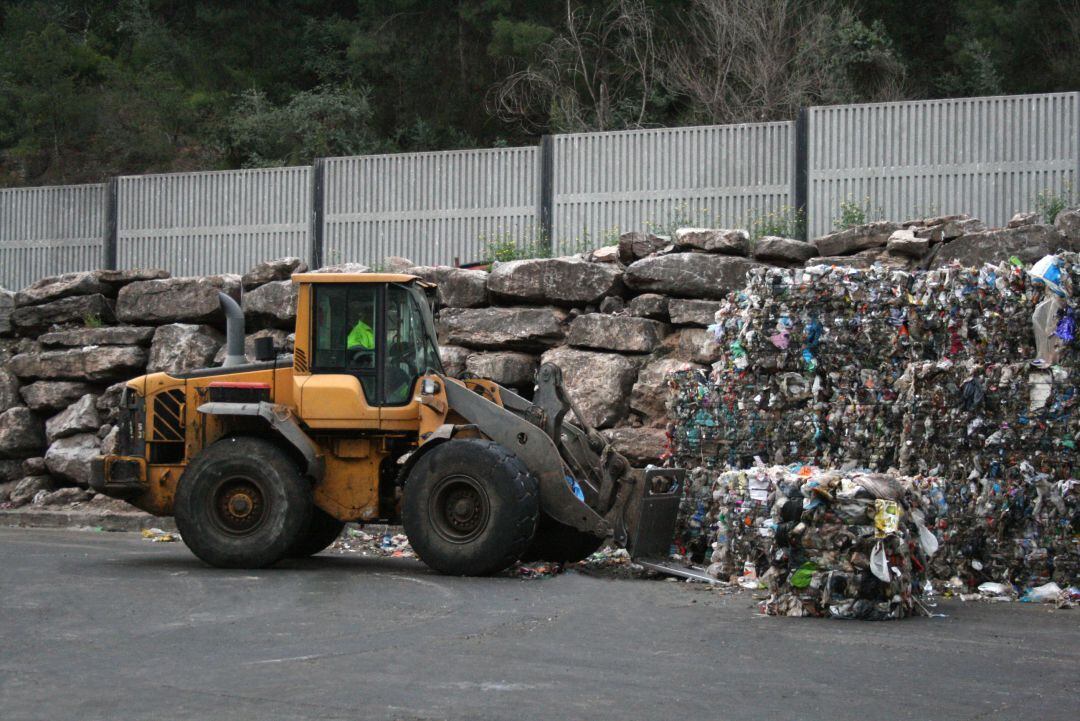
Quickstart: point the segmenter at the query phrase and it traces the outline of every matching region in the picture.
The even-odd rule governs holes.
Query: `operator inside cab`
[[[349,317],[356,321],[347,335],[346,344],[347,349],[362,349],[373,350],[375,346],[375,340],[373,328],[364,319],[373,319],[374,315],[373,298],[353,299],[349,305]]]

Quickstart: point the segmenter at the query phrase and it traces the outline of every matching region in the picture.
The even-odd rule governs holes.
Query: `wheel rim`
[[[244,536],[254,532],[262,525],[268,514],[269,501],[258,480],[244,476],[236,476],[224,479],[216,485],[211,495],[212,501],[210,517],[218,529],[229,535],[236,536]]]
[[[433,490],[429,498],[428,514],[432,527],[438,535],[448,542],[461,544],[470,542],[482,534],[488,523],[490,512],[490,502],[487,492],[477,480],[467,475],[453,475],[442,478]]]

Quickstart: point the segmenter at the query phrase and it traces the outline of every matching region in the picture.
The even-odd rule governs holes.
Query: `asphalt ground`
[[[1079,707],[1080,611],[1028,605],[943,602],[936,608],[948,616],[879,623],[761,617],[751,593],[723,594],[693,584],[598,576],[572,571],[549,579],[457,578],[438,576],[414,560],[326,554],[263,571],[223,571],[205,567],[180,544],[150,543],[136,534],[0,528],[0,720],[177,719],[713,719],[878,719],[1076,719]]]

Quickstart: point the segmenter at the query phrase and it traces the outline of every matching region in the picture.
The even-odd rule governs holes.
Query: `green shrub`
[[[746,227],[753,242],[764,236],[776,236],[797,239],[805,239],[807,226],[805,210],[785,205],[777,209],[760,214],[755,210],[750,212]]]
[[[865,197],[861,202],[853,200],[850,195],[848,198],[840,203],[840,209],[839,216],[834,219],[834,230],[843,230],[865,224],[883,218],[883,210],[879,208],[872,208],[870,196]]]
[[[1034,204],[1036,212],[1040,214],[1047,224],[1053,224],[1059,212],[1078,204],[1078,199],[1074,193],[1072,183],[1067,181],[1059,193],[1048,189],[1037,194]]]

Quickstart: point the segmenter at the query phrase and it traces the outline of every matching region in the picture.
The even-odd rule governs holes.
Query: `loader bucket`
[[[685,469],[649,468],[644,471],[644,483],[638,484],[630,510],[626,548],[633,559],[667,559],[673,541],[676,522],[685,484]]]

